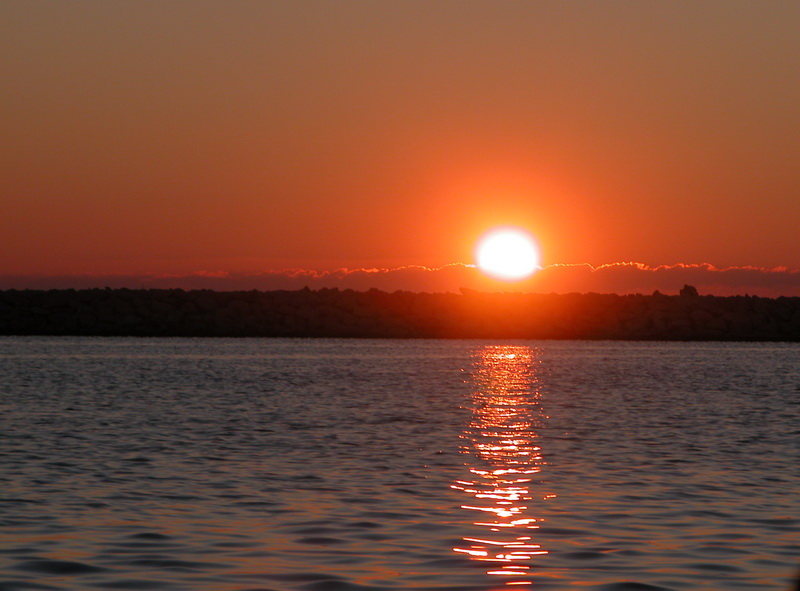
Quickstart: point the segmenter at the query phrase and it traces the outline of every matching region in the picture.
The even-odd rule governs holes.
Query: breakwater
[[[688,285],[679,295],[549,294],[485,293],[464,289],[458,294],[442,294],[324,289],[319,290],[222,292],[211,291],[102,289],[33,291],[0,290],[0,335],[186,336],[344,337],[413,338],[473,338],[778,341],[800,342],[800,297],[765,298],[745,296],[723,297],[699,295]]]

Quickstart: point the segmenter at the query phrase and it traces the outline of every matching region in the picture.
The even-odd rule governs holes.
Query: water
[[[520,342],[347,340],[0,338],[0,590],[162,589],[200,591],[266,590],[285,591],[568,589],[600,591],[651,590],[787,590],[800,560],[800,346],[780,344]]]

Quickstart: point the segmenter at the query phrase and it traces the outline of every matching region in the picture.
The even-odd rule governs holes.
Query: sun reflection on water
[[[529,505],[552,495],[535,495],[532,490],[536,476],[545,464],[538,441],[538,432],[547,418],[541,410],[537,376],[538,351],[526,346],[497,345],[483,347],[476,352],[473,364],[472,419],[462,436],[461,451],[471,457],[467,464],[470,474],[450,486],[469,495],[471,499],[460,507],[472,513],[477,535],[462,538],[463,543],[452,549],[476,561],[486,562],[487,574],[504,577],[504,585],[531,585],[530,570],[535,556],[548,553],[535,540],[535,530],[540,526]]]

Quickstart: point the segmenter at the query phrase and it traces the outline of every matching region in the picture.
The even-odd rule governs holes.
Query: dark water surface
[[[621,591],[652,590],[787,590],[800,562],[800,345],[774,344],[213,339],[0,338],[0,590],[197,590],[355,591],[361,589],[493,590],[500,589]]]

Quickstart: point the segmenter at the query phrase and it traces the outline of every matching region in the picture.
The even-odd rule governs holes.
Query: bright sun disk
[[[539,269],[540,256],[538,248],[532,236],[527,232],[519,228],[506,227],[494,229],[486,233],[479,241],[476,248],[476,258],[478,267],[486,274],[499,279],[508,280],[518,280],[529,276]]]

